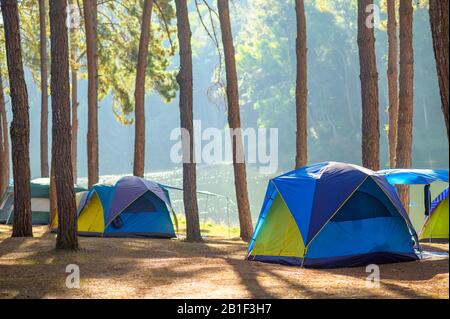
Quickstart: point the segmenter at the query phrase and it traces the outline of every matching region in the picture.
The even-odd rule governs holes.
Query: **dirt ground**
[[[364,267],[328,270],[315,270],[245,261],[246,244],[238,240],[211,238],[202,244],[190,244],[179,240],[104,238],[80,238],[81,250],[77,252],[54,251],[55,235],[47,233],[46,227],[34,227],[35,237],[27,239],[21,238],[10,238],[11,230],[9,226],[0,225],[0,298],[276,298],[449,298],[449,260],[431,260],[385,265],[380,266],[381,281],[379,288],[366,286],[367,274]],[[80,289],[67,289],[65,283],[67,274],[65,270],[68,264],[77,264],[80,268]],[[448,251],[448,245],[424,246],[437,251]]]

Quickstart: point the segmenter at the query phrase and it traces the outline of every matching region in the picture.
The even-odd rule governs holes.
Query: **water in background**
[[[198,194],[198,203],[200,218],[201,222],[209,219],[215,222],[234,225],[238,225],[238,216],[236,203],[233,168],[232,164],[218,164],[210,166],[199,166],[197,170],[197,190],[213,193],[221,196]],[[252,218],[255,224],[259,214],[260,206],[264,198],[267,185],[269,179],[277,175],[266,175],[262,174],[255,168],[249,166],[247,169],[247,181]],[[182,169],[175,169],[177,170],[150,173],[145,175],[146,178],[156,181],[160,183],[172,186],[182,187]],[[183,196],[182,191],[171,190],[170,194],[174,209],[178,213],[183,213],[184,209],[183,204]]]
[[[211,220],[217,223],[229,224],[236,227],[239,223],[236,203],[233,168],[232,164],[215,164],[217,165],[201,166],[197,166],[197,190],[216,194],[221,196],[202,194],[198,193],[198,203],[200,218],[201,221]],[[265,194],[268,181],[280,173],[271,175],[261,174],[257,168],[249,166],[247,168],[247,180],[251,212],[254,223],[256,223]],[[146,173],[145,178],[165,185],[182,188],[182,169],[178,168],[173,170]],[[172,204],[174,209],[177,214],[184,214],[183,197],[182,191],[169,189]],[[100,177],[100,183],[110,183],[120,179],[123,175],[106,175]],[[83,186],[87,186],[87,178],[81,178],[78,183]]]

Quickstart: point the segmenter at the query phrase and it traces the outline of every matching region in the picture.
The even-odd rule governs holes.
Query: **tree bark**
[[[134,157],[134,166],[133,171],[135,176],[144,177],[145,163],[145,81],[147,65],[149,40],[150,39],[151,19],[153,0],[144,0],[144,3],[141,26],[141,33],[139,47],[135,86],[135,134]]]
[[[252,236],[253,230],[247,187],[246,170],[241,129],[237,75],[235,59],[235,52],[232,34],[228,0],[218,0],[218,6],[220,25],[222,36],[222,41],[224,50],[227,86],[228,119],[229,127],[237,134],[232,134],[233,163],[234,169],[235,185],[240,226],[240,237],[246,241],[250,241]]]
[[[387,76],[388,84],[389,106],[388,110],[389,116],[388,142],[389,144],[389,158],[390,168],[395,168],[396,164],[397,129],[399,100],[398,93],[398,49],[397,32],[396,9],[396,0],[387,0],[388,30],[388,63]]]
[[[71,161],[71,135],[70,112],[69,58],[68,39],[68,35],[66,23],[66,14],[67,2],[58,0],[50,0],[50,10],[51,50],[51,80],[52,102],[52,158],[54,158],[54,173],[57,198],[58,218],[58,229],[56,247],[60,249],[78,249],[77,228],[77,218]]]
[[[375,44],[374,27],[367,27],[366,22],[368,15],[365,10],[368,6],[373,4],[373,0],[360,0],[358,3],[358,41],[360,69],[361,92],[362,104],[362,162],[363,166],[373,170],[379,170],[379,141],[380,137],[379,122],[378,78],[377,65],[376,67]]]
[[[449,80],[449,7],[449,0],[429,0],[429,7],[430,21],[433,40],[433,44],[440,89],[441,101],[441,106],[447,130],[447,135],[449,139]]]
[[[74,184],[77,184],[77,158],[78,136],[78,111],[77,86],[78,76],[77,71],[78,69],[76,60],[77,58],[77,41],[78,41],[75,28],[70,28],[70,43],[71,77],[71,87],[72,121],[72,147],[71,151],[72,159],[72,167]],[[76,0],[71,0],[68,2],[72,5],[76,5]]]
[[[4,194],[9,184],[10,177],[9,158],[9,149],[8,130],[8,126],[6,114],[6,108],[4,96],[4,91],[2,74],[0,69],[0,197]]]
[[[186,0],[175,0],[176,7],[178,34],[180,53],[180,70],[177,76],[177,81],[179,85],[180,89],[179,103],[181,128],[187,132],[189,136],[182,136],[183,160],[183,196],[187,227],[186,234],[186,240],[190,242],[198,242],[202,241],[199,222],[196,180],[196,164],[194,158],[194,139],[193,116],[193,82],[191,36],[191,32],[188,14],[188,9]]]
[[[52,157],[51,161],[50,180],[49,200],[50,202],[50,229],[52,229],[54,225],[53,224],[55,220],[55,218],[58,214],[57,203],[57,193],[55,181],[55,175],[54,160]]]
[[[414,70],[413,65],[414,61],[413,52],[413,8],[412,1],[400,1],[399,18],[400,16],[400,63],[399,86],[399,108],[398,129],[397,152],[396,168],[410,168],[412,163],[412,136],[413,114],[413,90]],[[399,195],[406,209],[409,211],[409,192],[408,187],[404,186],[399,187]]]
[[[47,47],[46,24],[46,11],[45,0],[39,0],[39,14],[40,36],[40,63],[41,85],[41,105],[40,150],[41,172],[41,177],[49,177],[48,145],[48,100],[47,59]]]
[[[297,33],[296,47],[297,65],[296,96],[296,117],[297,121],[296,144],[296,169],[307,165],[307,110],[308,106],[307,101],[308,90],[307,85],[307,42],[306,19],[304,4],[304,0],[296,0]]]
[[[88,186],[91,187],[99,181],[99,167],[98,144],[98,78],[97,53],[96,24],[97,9],[96,0],[83,0],[84,8],[84,15],[86,36],[87,58],[88,80],[88,122],[87,145],[88,169]]]
[[[12,153],[14,188],[14,206],[13,237],[29,237],[33,236],[32,227],[32,221],[30,193],[30,169],[29,148],[30,132],[28,96],[23,67],[21,47],[19,18],[17,1],[11,0],[1,0],[1,9],[3,17],[6,50],[13,118],[10,130]]]
[[[71,91],[72,99],[72,147],[71,151],[72,159],[73,183],[77,185],[77,155],[78,133],[78,114],[77,85],[77,71],[76,67],[72,67],[72,72],[71,70],[72,76],[71,80],[72,82],[72,93]]]
[[[5,176],[6,172],[6,166],[8,163],[5,158],[6,152],[6,150],[4,146],[3,129],[5,125],[2,119],[1,115],[3,111],[5,108],[4,93],[3,88],[3,81],[1,73],[1,68],[0,71],[0,197],[1,199],[7,187],[6,182]]]

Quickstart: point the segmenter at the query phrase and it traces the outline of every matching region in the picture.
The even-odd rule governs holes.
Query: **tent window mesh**
[[[353,195],[344,205],[331,221],[336,222],[340,222],[354,220],[368,219],[382,217],[392,217],[392,215],[382,202],[377,198],[371,195],[360,191],[356,191]]]
[[[147,193],[143,195],[130,205],[123,213],[138,213],[149,212],[149,213],[158,211],[157,210],[154,201],[155,200],[147,191]]]

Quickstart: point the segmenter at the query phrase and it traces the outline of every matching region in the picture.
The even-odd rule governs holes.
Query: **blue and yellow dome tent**
[[[293,171],[270,180],[265,198],[253,237],[248,249],[248,260],[277,263],[289,265],[319,268],[329,268],[358,266],[373,263],[385,263],[418,260],[414,247],[418,242],[417,235],[406,212],[403,207],[393,186],[383,177],[370,170],[355,165],[332,162],[327,162],[309,166]]]
[[[420,233],[419,238],[421,241],[436,242],[448,242],[449,238],[449,188],[447,187],[444,191],[435,198],[431,204],[430,214],[427,217]]]
[[[150,237],[171,238],[176,237],[169,210],[173,212],[168,192],[165,188],[154,182],[132,176],[122,177],[115,185],[106,185],[98,184],[93,186],[89,191],[78,198],[78,234],[89,236],[118,237]],[[57,228],[57,219],[53,225]]]

